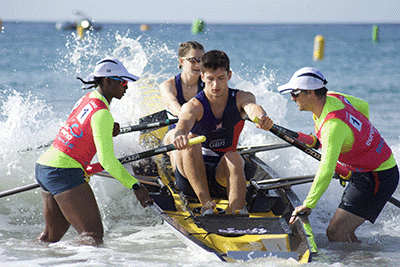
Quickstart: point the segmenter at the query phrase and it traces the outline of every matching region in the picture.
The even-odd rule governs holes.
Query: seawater
[[[288,81],[296,70],[305,66],[313,66],[320,69],[328,81],[328,89],[354,95],[370,102],[371,121],[379,130],[394,152],[396,159],[400,158],[399,134],[400,124],[398,101],[400,94],[400,25],[390,24],[380,25],[380,42],[374,43],[371,38],[372,25],[327,24],[305,25],[207,25],[204,34],[191,35],[190,24],[152,24],[150,30],[142,32],[139,24],[104,24],[103,31],[86,33],[84,40],[79,40],[74,32],[56,30],[53,23],[3,22],[0,37],[0,191],[35,182],[33,165],[44,149],[25,150],[52,141],[76,101],[85,93],[76,77],[86,78],[93,70],[96,62],[107,55],[119,58],[132,73],[142,77],[139,83],[130,83],[124,99],[112,101],[111,110],[116,121],[124,126],[137,124],[139,118],[155,111],[151,96],[158,93],[157,84],[178,73],[177,50],[180,43],[194,39],[203,44],[206,50],[217,49],[225,51],[230,58],[233,75],[229,86],[253,92],[275,123],[296,131],[313,132],[313,124],[310,113],[300,112],[287,95],[283,96],[277,92],[277,86]],[[132,193],[115,180],[94,176],[91,181],[102,214],[105,231],[105,243],[103,247],[78,246],[73,240],[78,236],[72,227],[59,243],[47,245],[39,245],[32,242],[44,227],[40,189],[31,190],[0,199],[0,266],[240,266],[281,266],[294,265],[289,261],[271,258],[232,264],[212,261],[201,257],[181,243],[149,208],[142,209]],[[328,243],[325,230],[338,205],[343,188],[333,180],[310,217],[320,252],[308,266],[400,266],[400,208],[388,203],[374,225],[366,221],[356,233],[363,243],[359,244]],[[262,159],[270,165],[283,177],[316,173],[318,162],[295,148],[259,153]],[[147,148],[140,146],[138,132],[116,136],[114,143],[117,157],[142,151]],[[272,134],[257,129],[251,124],[247,124],[240,139],[241,145],[283,142]],[[319,34],[325,37],[325,58],[315,63],[312,58],[314,36]],[[293,186],[301,201],[306,197],[310,184]],[[398,189],[393,197],[400,199],[400,193]]]

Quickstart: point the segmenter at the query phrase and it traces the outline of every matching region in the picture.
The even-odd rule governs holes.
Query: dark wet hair
[[[178,52],[178,56],[179,58],[184,57],[188,54],[191,49],[201,50],[204,51],[204,49],[203,45],[195,41],[187,41],[189,42],[181,43],[179,46]],[[180,63],[178,67],[181,69],[182,68],[182,64],[181,66]]]
[[[200,65],[200,69],[202,73],[207,72],[205,71],[209,70],[213,72],[220,68],[226,70],[229,74],[230,70],[230,62],[229,58],[226,54],[225,52],[218,50],[211,50],[203,55],[201,59]]]
[[[328,91],[328,89],[326,87],[322,87],[322,88],[315,90],[315,95],[320,99],[324,97],[326,97],[326,95]]]
[[[82,89],[85,90],[93,88],[96,88],[101,84],[104,77],[94,77],[94,80],[92,81],[86,81],[79,77],[75,77],[78,79],[83,83],[86,85],[91,85],[87,87],[83,86]]]

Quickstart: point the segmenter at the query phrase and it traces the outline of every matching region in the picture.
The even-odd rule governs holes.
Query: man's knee
[[[229,151],[225,153],[223,159],[228,167],[230,167],[242,169],[244,168],[244,161],[240,154],[234,151]]]

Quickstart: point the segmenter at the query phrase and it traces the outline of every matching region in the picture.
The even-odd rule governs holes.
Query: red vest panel
[[[92,130],[90,124],[92,115],[97,111],[103,109],[107,109],[106,104],[101,100],[97,98],[91,98],[89,92],[79,100],[76,104],[64,126],[60,130],[52,145],[59,150],[63,152],[80,163],[85,168],[88,166],[96,153]]]
[[[350,151],[339,156],[339,161],[354,172],[365,172],[372,171],[376,169],[391,156],[392,152],[390,148],[383,139],[378,131],[362,113],[356,110],[344,96],[337,94],[328,94],[329,95],[338,98],[346,107],[342,109],[328,113],[324,120],[322,125],[330,119],[337,118],[346,123],[351,129],[354,135],[354,143]],[[321,142],[321,131],[322,127],[315,133]]]

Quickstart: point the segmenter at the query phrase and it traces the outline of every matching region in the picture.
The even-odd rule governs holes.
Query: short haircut
[[[225,52],[218,50],[211,50],[203,55],[201,59],[200,65],[200,69],[202,73],[205,73],[206,71],[210,71],[214,72],[215,71],[219,68],[226,70],[229,74],[230,70],[230,62],[229,58],[226,54]]]
[[[204,49],[203,45],[195,41],[187,41],[189,42],[181,43],[178,50],[178,56],[179,58],[184,57],[189,53],[189,51],[193,49],[200,50],[204,51]],[[183,66],[179,64],[179,68],[181,69],[182,67]]]

